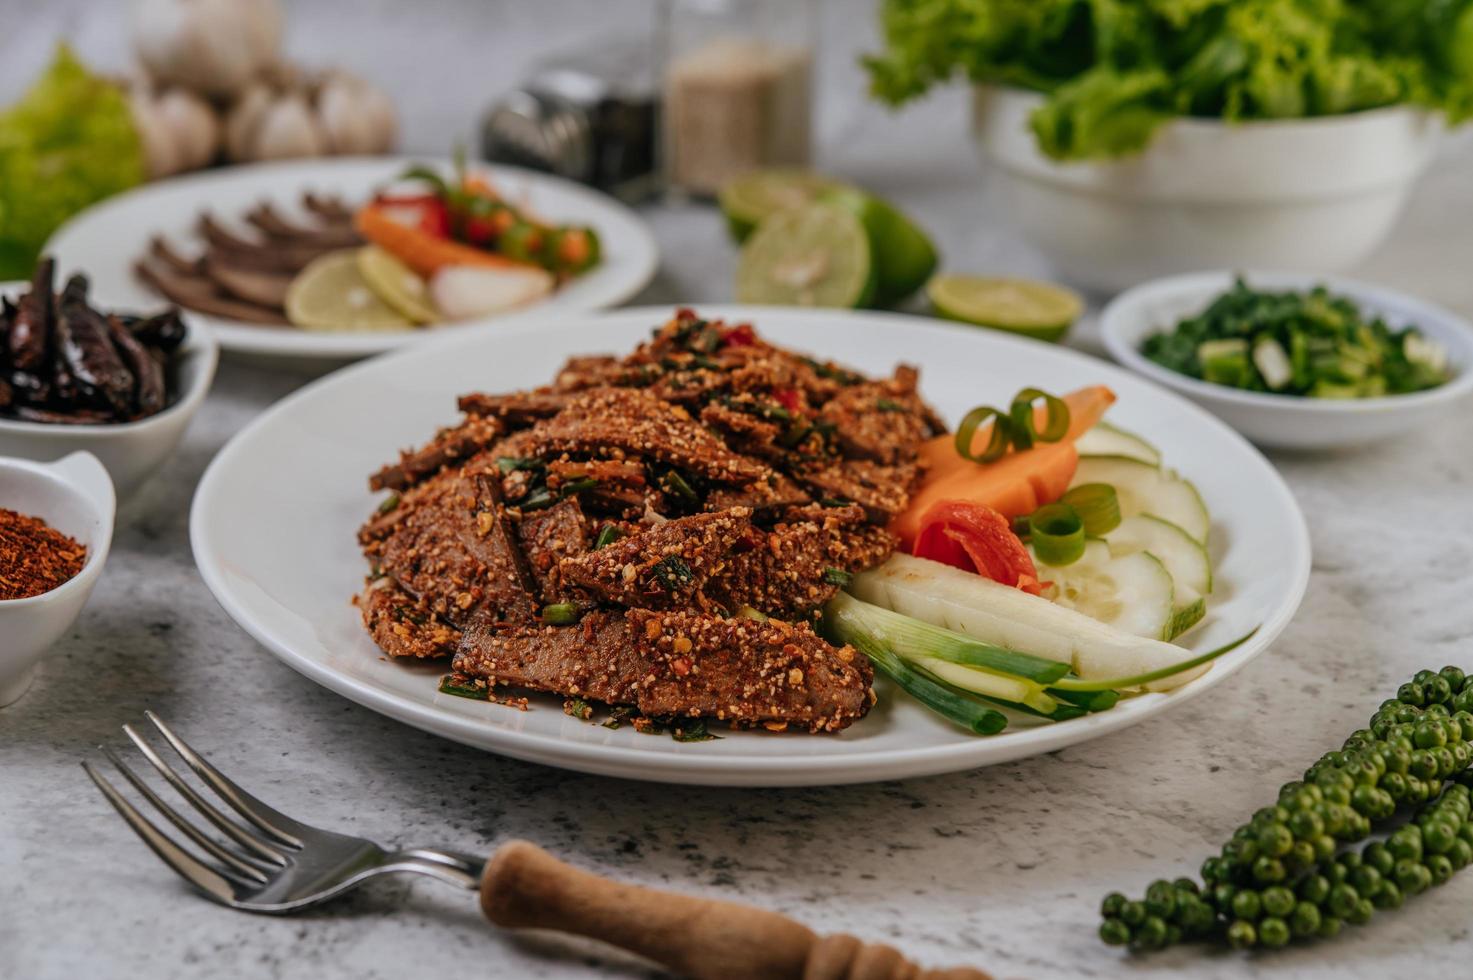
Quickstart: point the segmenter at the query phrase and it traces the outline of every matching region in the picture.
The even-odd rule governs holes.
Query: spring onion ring
[[[1040,508],[1029,517],[1030,539],[1037,556],[1044,564],[1059,567],[1078,561],[1085,551],[1085,527],[1078,513],[1072,506],[1062,503],[1053,503]]]

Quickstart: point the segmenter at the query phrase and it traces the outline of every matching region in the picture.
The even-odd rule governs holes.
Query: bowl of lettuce
[[[1447,126],[1473,117],[1473,0],[885,0],[881,10],[885,49],[865,59],[875,96],[897,106],[955,78],[974,84],[973,128],[991,180],[1017,228],[1044,251],[1065,277],[1082,286],[1113,290],[1153,277],[1209,267],[1253,265],[1329,272],[1351,267],[1384,240]]]

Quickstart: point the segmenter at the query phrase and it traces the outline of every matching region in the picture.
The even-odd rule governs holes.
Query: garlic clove
[[[531,266],[499,268],[470,265],[451,265],[438,269],[429,280],[429,294],[435,306],[447,319],[458,320],[504,312],[527,304],[550,293],[554,286],[554,278],[545,270]]]
[[[139,138],[144,157],[145,169],[149,179],[158,179],[169,176],[183,169],[181,148],[176,145],[171,127],[162,117],[153,99],[146,94],[134,91],[128,99],[134,126]]]
[[[316,118],[303,97],[297,94],[287,94],[275,101],[264,113],[248,157],[255,160],[269,160],[321,156],[327,153],[327,141]]]
[[[374,152],[376,138],[373,119],[363,110],[361,89],[357,84],[343,77],[330,77],[319,90],[316,103],[317,113],[333,153],[346,155],[367,154]]]
[[[390,152],[397,142],[397,120],[394,105],[386,93],[378,87],[368,84],[360,95],[361,110],[369,120],[373,138],[366,152],[380,154]]]
[[[254,159],[253,150],[262,119],[273,103],[273,92],[267,85],[257,82],[250,85],[230,108],[225,121],[225,143],[226,155],[231,161],[242,162]]]
[[[173,88],[164,92],[156,101],[156,112],[172,132],[174,145],[179,149],[181,169],[190,170],[205,166],[213,161],[221,142],[221,124],[214,110],[199,97],[179,88]]]
[[[275,59],[280,40],[281,13],[277,0],[134,0],[132,30],[135,51],[152,76],[161,83],[179,85],[207,96],[225,98],[239,93],[268,61]]]

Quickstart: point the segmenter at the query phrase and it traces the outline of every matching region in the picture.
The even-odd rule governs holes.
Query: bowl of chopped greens
[[[1402,293],[1350,279],[1302,273],[1210,271],[1155,280],[1126,291],[1107,305],[1099,319],[1103,344],[1115,360],[1199,402],[1262,447],[1321,449],[1372,443],[1431,422],[1473,389],[1473,326],[1446,309]]]
[[[1447,126],[1473,116],[1473,0],[1428,3],[1399,0],[1120,0],[1107,4],[1070,0],[885,0],[882,9],[884,49],[866,59],[875,96],[898,105],[954,78],[975,85],[973,127],[996,197],[1015,223],[1074,284],[1113,290],[1159,275],[1244,264],[1323,271],[1348,268],[1368,254],[1389,232]]]

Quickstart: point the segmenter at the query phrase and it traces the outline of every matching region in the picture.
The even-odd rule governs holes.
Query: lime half
[[[389,252],[375,246],[367,246],[358,250],[356,257],[359,271],[378,297],[403,316],[418,324],[433,323],[441,318],[432,304],[425,280]]]
[[[768,169],[755,171],[733,179],[721,187],[718,193],[718,203],[726,218],[731,235],[738,242],[744,241],[762,220],[774,213],[802,208],[826,192],[845,186],[838,180],[805,170],[783,169]]]
[[[314,260],[294,278],[287,292],[285,305],[288,319],[299,328],[315,331],[393,331],[410,329],[414,324],[379,297],[359,270],[357,248],[330,252]]]
[[[800,306],[853,308],[866,305],[874,295],[875,277],[869,240],[862,222],[853,213],[835,204],[815,203],[794,211],[777,212],[764,220],[743,246],[737,271],[736,296],[739,302]]]
[[[1051,342],[1060,340],[1083,311],[1083,300],[1075,293],[1062,287],[1031,280],[945,275],[933,278],[927,286],[927,293],[937,313],[944,317],[973,324],[1012,332]]]
[[[876,305],[889,306],[904,300],[925,284],[937,266],[937,253],[929,237],[906,216],[886,201],[865,192],[849,188],[827,191],[821,198],[822,202],[838,204],[850,210],[859,217],[868,234],[876,267],[876,290],[874,301]]]

